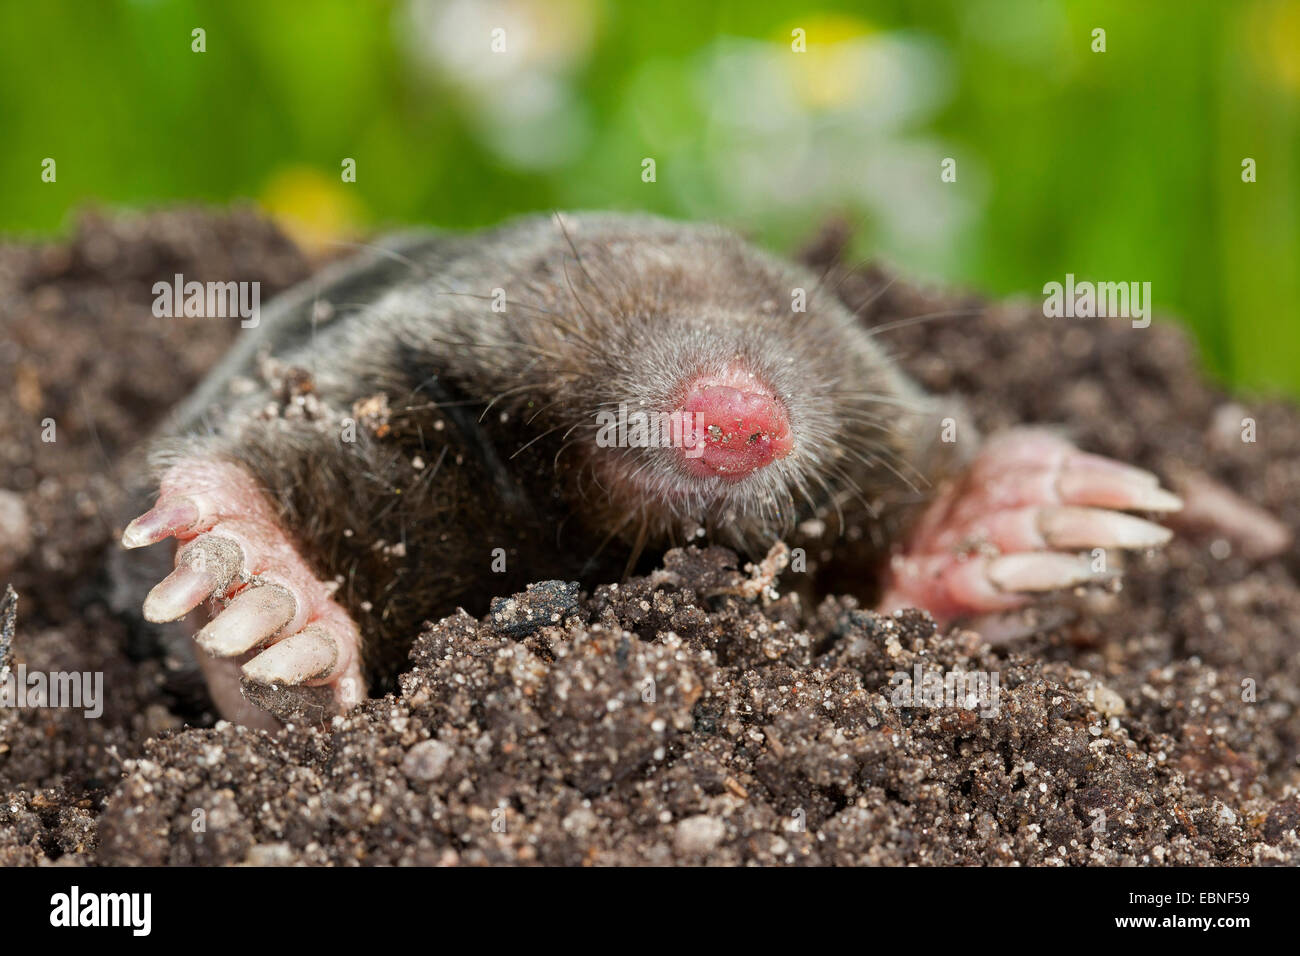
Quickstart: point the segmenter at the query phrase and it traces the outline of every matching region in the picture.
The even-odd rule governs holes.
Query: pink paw
[[[1092,559],[1078,552],[1109,548],[1142,549],[1162,546],[1172,537],[1169,529],[1121,511],[1177,512],[1183,504],[1175,495],[1161,488],[1155,475],[1081,450],[1044,430],[1020,429],[1000,435],[986,444],[963,479],[944,490],[923,515],[904,552],[891,558],[888,584],[880,608],[886,612],[906,607],[924,607],[942,624],[963,616],[1013,610],[1025,605],[1038,593],[1073,587],[1098,578]]]
[[[248,707],[239,695],[238,676],[264,686],[324,687],[332,691],[335,708],[343,712],[361,699],[360,632],[345,610],[331,598],[332,588],[316,579],[279,526],[274,512],[251,477],[235,464],[209,460],[189,460],[167,470],[156,506],[130,523],[121,537],[124,548],[138,548],[173,537],[178,541],[175,570],[151,590],[143,604],[143,616],[154,623],[178,620],[208,599],[221,606],[196,636],[197,643],[210,657],[204,663],[214,699],[225,716],[246,722]]]

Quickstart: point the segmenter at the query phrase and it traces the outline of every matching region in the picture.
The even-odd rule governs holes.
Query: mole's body
[[[1110,509],[1167,511],[1179,504],[1145,472],[1089,455],[1041,432],[1012,433],[975,452],[973,434],[952,445],[941,441],[948,416],[904,377],[818,277],[753,249],[720,229],[617,214],[530,218],[478,236],[413,236],[376,249],[281,298],[188,402],[153,448],[158,503],[128,527],[122,542],[134,548],[177,537],[176,569],[143,602],[148,620],[174,621],[208,600],[215,615],[197,636],[214,699],[225,714],[253,723],[266,718],[239,695],[239,668],[251,697],[267,685],[309,688],[331,708],[358,700],[368,680],[395,672],[421,622],[463,606],[481,614],[489,599],[541,579],[615,580],[636,557],[705,536],[753,555],[809,517],[875,532],[849,537],[868,544],[862,590],[891,607],[918,603],[944,619],[1019,606],[1029,592],[1073,585],[1089,573],[1075,552],[1096,547],[1151,547],[1167,540],[1164,528]]]

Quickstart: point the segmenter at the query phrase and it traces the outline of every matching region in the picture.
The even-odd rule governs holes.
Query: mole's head
[[[819,278],[750,248],[730,233],[651,220],[614,221],[622,228],[574,229],[566,261],[549,267],[562,273],[567,304],[553,301],[542,347],[566,361],[550,386],[563,413],[568,467],[577,469],[574,508],[612,533],[682,542],[703,527],[748,548],[787,531],[798,517],[857,496],[870,502],[876,473],[895,483],[915,392]]]

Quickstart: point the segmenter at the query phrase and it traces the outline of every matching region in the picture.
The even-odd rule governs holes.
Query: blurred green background
[[[638,3],[590,0],[60,0],[0,6],[0,230],[9,235],[58,234],[83,205],[142,206],[183,201],[257,200],[309,244],[411,222],[471,228],[523,211],[586,207],[640,209],[727,222],[781,250],[797,246],[831,213],[855,223],[857,255],[881,255],[910,274],[958,283],[992,294],[1040,295],[1048,280],[1151,281],[1156,313],[1177,314],[1196,331],[1209,369],[1243,390],[1300,392],[1300,3],[1292,0],[1078,0],[955,0],[798,4],[778,2]],[[940,163],[955,158],[957,181],[941,182]],[[356,160],[356,183],[341,181],[343,159]],[[1244,159],[1255,160],[1257,182],[1242,182]],[[40,178],[45,158],[56,160],[56,182]],[[656,160],[656,182],[641,179],[646,156]],[[1096,28],[1105,29],[1106,52],[1092,52]],[[205,52],[194,52],[193,29],[203,29]],[[807,52],[793,52],[799,30]]]

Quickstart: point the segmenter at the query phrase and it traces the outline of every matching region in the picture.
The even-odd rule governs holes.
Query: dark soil
[[[253,214],[178,211],[137,218],[84,219],[70,243],[0,247],[0,583],[9,577],[20,598],[10,654],[30,671],[102,671],[107,704],[99,720],[72,709],[0,709],[0,863],[631,863],[1300,864],[1300,593],[1296,555],[1252,563],[1226,541],[1181,536],[1163,552],[1131,561],[1119,595],[1064,601],[1063,623],[1007,649],[985,647],[969,631],[940,636],[920,612],[885,619],[838,598],[812,608],[758,587],[724,550],[671,552],[655,575],[581,594],[555,581],[498,602],[483,621],[455,615],[423,630],[396,694],[367,703],[328,729],[295,727],[273,736],[207,720],[173,692],[175,661],[139,658],[128,623],[110,613],[105,568],[122,494],[113,469],[219,356],[238,326],[225,320],[153,318],[151,284],[171,277],[261,280],[263,301],[313,268],[279,232]],[[1189,470],[1206,473],[1300,530],[1300,417],[1292,405],[1256,401],[1241,409],[1201,377],[1185,336],[1168,323],[1140,331],[1113,320],[1045,321],[1033,303],[989,305],[887,281],[870,269],[845,280],[839,291],[870,323],[972,305],[979,315],[890,331],[888,341],[927,388],[965,395],[983,431],[1023,422],[1060,422],[1083,447],[1150,468],[1170,482]],[[891,675],[925,668],[997,672],[1002,690],[998,713],[892,704]],[[1256,419],[1258,442],[1241,443],[1236,430],[1244,416]]]

